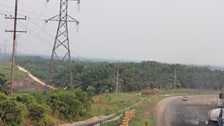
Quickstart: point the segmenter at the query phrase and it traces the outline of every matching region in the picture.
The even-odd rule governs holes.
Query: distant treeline
[[[77,85],[82,88],[85,89],[90,85],[95,88],[96,93],[107,92],[114,92],[116,88],[117,76],[118,73],[118,91],[127,92],[134,91],[138,91],[143,89],[147,87],[151,87],[167,89],[176,88],[186,88],[209,89],[221,89],[224,85],[224,71],[218,70],[212,70],[207,66],[196,66],[176,64],[171,64],[161,63],[153,61],[144,61],[140,63],[129,62],[121,63],[94,62],[76,62],[72,61],[72,67],[73,79],[74,85]],[[17,64],[22,66],[26,68],[30,71],[36,76],[44,80],[48,81],[48,66],[49,60],[41,57],[33,56],[24,56],[22,57],[17,57]],[[56,70],[54,70],[52,80],[56,80],[53,84],[57,87],[59,86],[63,86],[63,82],[66,82],[66,67],[63,65],[59,65]]]

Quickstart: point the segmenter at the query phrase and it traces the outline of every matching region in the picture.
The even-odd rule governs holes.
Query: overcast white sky
[[[71,50],[73,57],[79,56],[85,57],[111,59],[126,60],[153,60],[172,63],[197,64],[216,65],[224,65],[224,0],[82,0],[79,13],[74,2],[70,2],[70,15],[74,17],[80,21],[79,33],[76,33],[76,25],[71,23],[69,25]],[[19,4],[20,16],[26,15],[31,18],[26,21],[20,21],[17,28],[20,30],[26,29],[29,34],[19,34],[18,43],[18,53],[43,55],[50,55],[53,44],[57,26],[57,22],[50,22],[46,24],[43,20],[53,16],[57,14],[59,10],[59,0],[52,0],[48,3],[44,0],[19,0]],[[0,45],[3,47],[6,41],[8,49],[11,47],[12,39],[10,34],[3,31],[12,28],[13,21],[5,20],[3,15],[0,15]],[[0,5],[0,14],[4,13],[8,14],[13,11],[14,4],[14,0],[1,0]],[[46,31],[41,31],[41,29]]]

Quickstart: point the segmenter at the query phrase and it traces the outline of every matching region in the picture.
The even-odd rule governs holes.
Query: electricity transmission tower
[[[14,29],[12,30],[6,30],[6,32],[13,32],[13,42],[12,57],[11,72],[11,82],[10,87],[9,94],[12,94],[13,93],[14,77],[15,72],[13,71],[15,71],[16,61],[15,57],[16,49],[16,36],[17,34],[15,33],[20,32],[26,33],[26,31],[17,31],[17,20],[26,20],[26,16],[25,18],[18,18],[17,14],[18,10],[18,0],[15,0],[15,14],[13,18],[13,16],[9,16],[5,15],[5,19],[13,19],[14,21]]]
[[[57,64],[62,64],[67,67],[66,76],[66,82],[62,82],[56,81],[57,84],[58,82],[61,86],[62,83],[65,83],[62,85],[66,88],[71,88],[73,81],[71,66],[71,54],[69,41],[68,28],[68,22],[75,22],[77,26],[79,23],[79,21],[68,15],[68,9],[69,1],[77,1],[77,4],[81,3],[80,2],[80,0],[60,0],[60,8],[59,15],[54,16],[47,20],[46,21],[46,22],[51,21],[58,21],[58,26],[56,35],[53,47],[49,64],[49,78],[48,76],[49,83],[55,83],[55,80],[53,80],[53,73],[55,72]],[[48,3],[49,0],[47,0]]]

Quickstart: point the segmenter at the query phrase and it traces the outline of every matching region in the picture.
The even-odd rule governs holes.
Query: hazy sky
[[[82,0],[79,13],[75,2],[70,2],[70,15],[74,17],[80,21],[79,33],[76,33],[77,27],[72,23],[69,24],[71,51],[72,49],[72,56],[125,60],[153,60],[172,63],[199,64],[220,65],[224,65],[224,0]],[[19,34],[18,43],[18,53],[22,53],[40,54],[50,55],[53,44],[57,26],[57,22],[50,22],[46,24],[43,20],[51,17],[57,14],[59,10],[59,0],[52,0],[48,3],[44,0],[19,0],[19,4],[20,16],[26,15],[30,18],[26,21],[20,21],[18,24],[18,29],[21,30],[25,29],[29,32],[26,34]],[[0,44],[3,48],[5,41],[9,50],[11,46],[12,42],[11,34],[3,32],[4,30],[12,28],[13,21],[4,19],[4,13],[9,14],[13,11],[14,0],[1,0],[0,5],[0,33]]]

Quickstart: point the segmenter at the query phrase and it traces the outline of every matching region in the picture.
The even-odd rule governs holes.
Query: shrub
[[[16,126],[21,124],[25,117],[27,112],[27,110],[25,106],[25,105],[22,104],[17,102],[14,100],[8,98],[2,101],[0,101],[0,122],[5,125],[12,126]]]
[[[42,120],[49,112],[50,114],[50,110],[49,106],[48,106],[43,103],[42,104],[35,102],[37,101],[33,95],[25,94],[17,94],[13,96],[10,99],[25,105],[28,111],[27,114],[27,119],[28,119],[35,125],[43,124],[42,123],[41,119]]]
[[[45,96],[46,97],[45,93],[33,93],[32,95],[37,103],[43,103],[44,101]]]
[[[41,126],[55,126],[56,124],[56,120],[52,117],[48,115],[46,115],[39,121],[38,125]]]
[[[28,108],[28,118],[32,121],[37,121],[37,122],[41,120],[49,111],[49,110],[48,106],[39,104],[37,103],[32,103],[27,106]]]
[[[7,87],[7,80],[5,78],[4,74],[1,74],[0,72],[0,92],[2,92],[6,94],[8,94]]]
[[[95,93],[95,88],[91,86],[88,86],[86,90],[87,93],[89,97],[91,97],[95,94],[94,91]]]
[[[69,91],[57,90],[58,91],[51,92],[46,100],[47,104],[51,107],[52,111],[53,114],[58,116],[63,119],[67,120],[71,120],[75,119],[81,114],[82,110],[84,107],[81,101],[79,101],[77,96],[76,95],[73,91]]]
[[[36,101],[34,97],[32,95],[26,94],[20,94],[13,96],[17,102],[19,102],[27,105],[35,102]]]
[[[60,119],[69,120],[69,121],[74,120],[80,119],[81,117],[86,116],[87,110],[90,105],[89,98],[87,93],[82,91],[79,87],[78,89],[74,90],[66,91],[63,89],[57,89],[43,95],[44,94],[17,94],[10,96],[6,96],[5,94],[1,93],[0,94],[0,126],[6,125],[9,126],[17,126],[21,125],[28,126],[34,125],[33,126],[54,126],[56,121],[54,117],[59,117]],[[54,116],[51,115],[53,114]]]
[[[6,100],[7,98],[8,97],[4,94],[0,92],[0,101]]]
[[[81,101],[83,106],[81,113],[82,111],[82,113],[86,113],[86,112],[90,107],[91,99],[91,95],[90,97],[87,91],[87,93],[82,90],[81,88],[78,88],[74,90],[75,95],[77,96],[77,100]]]

